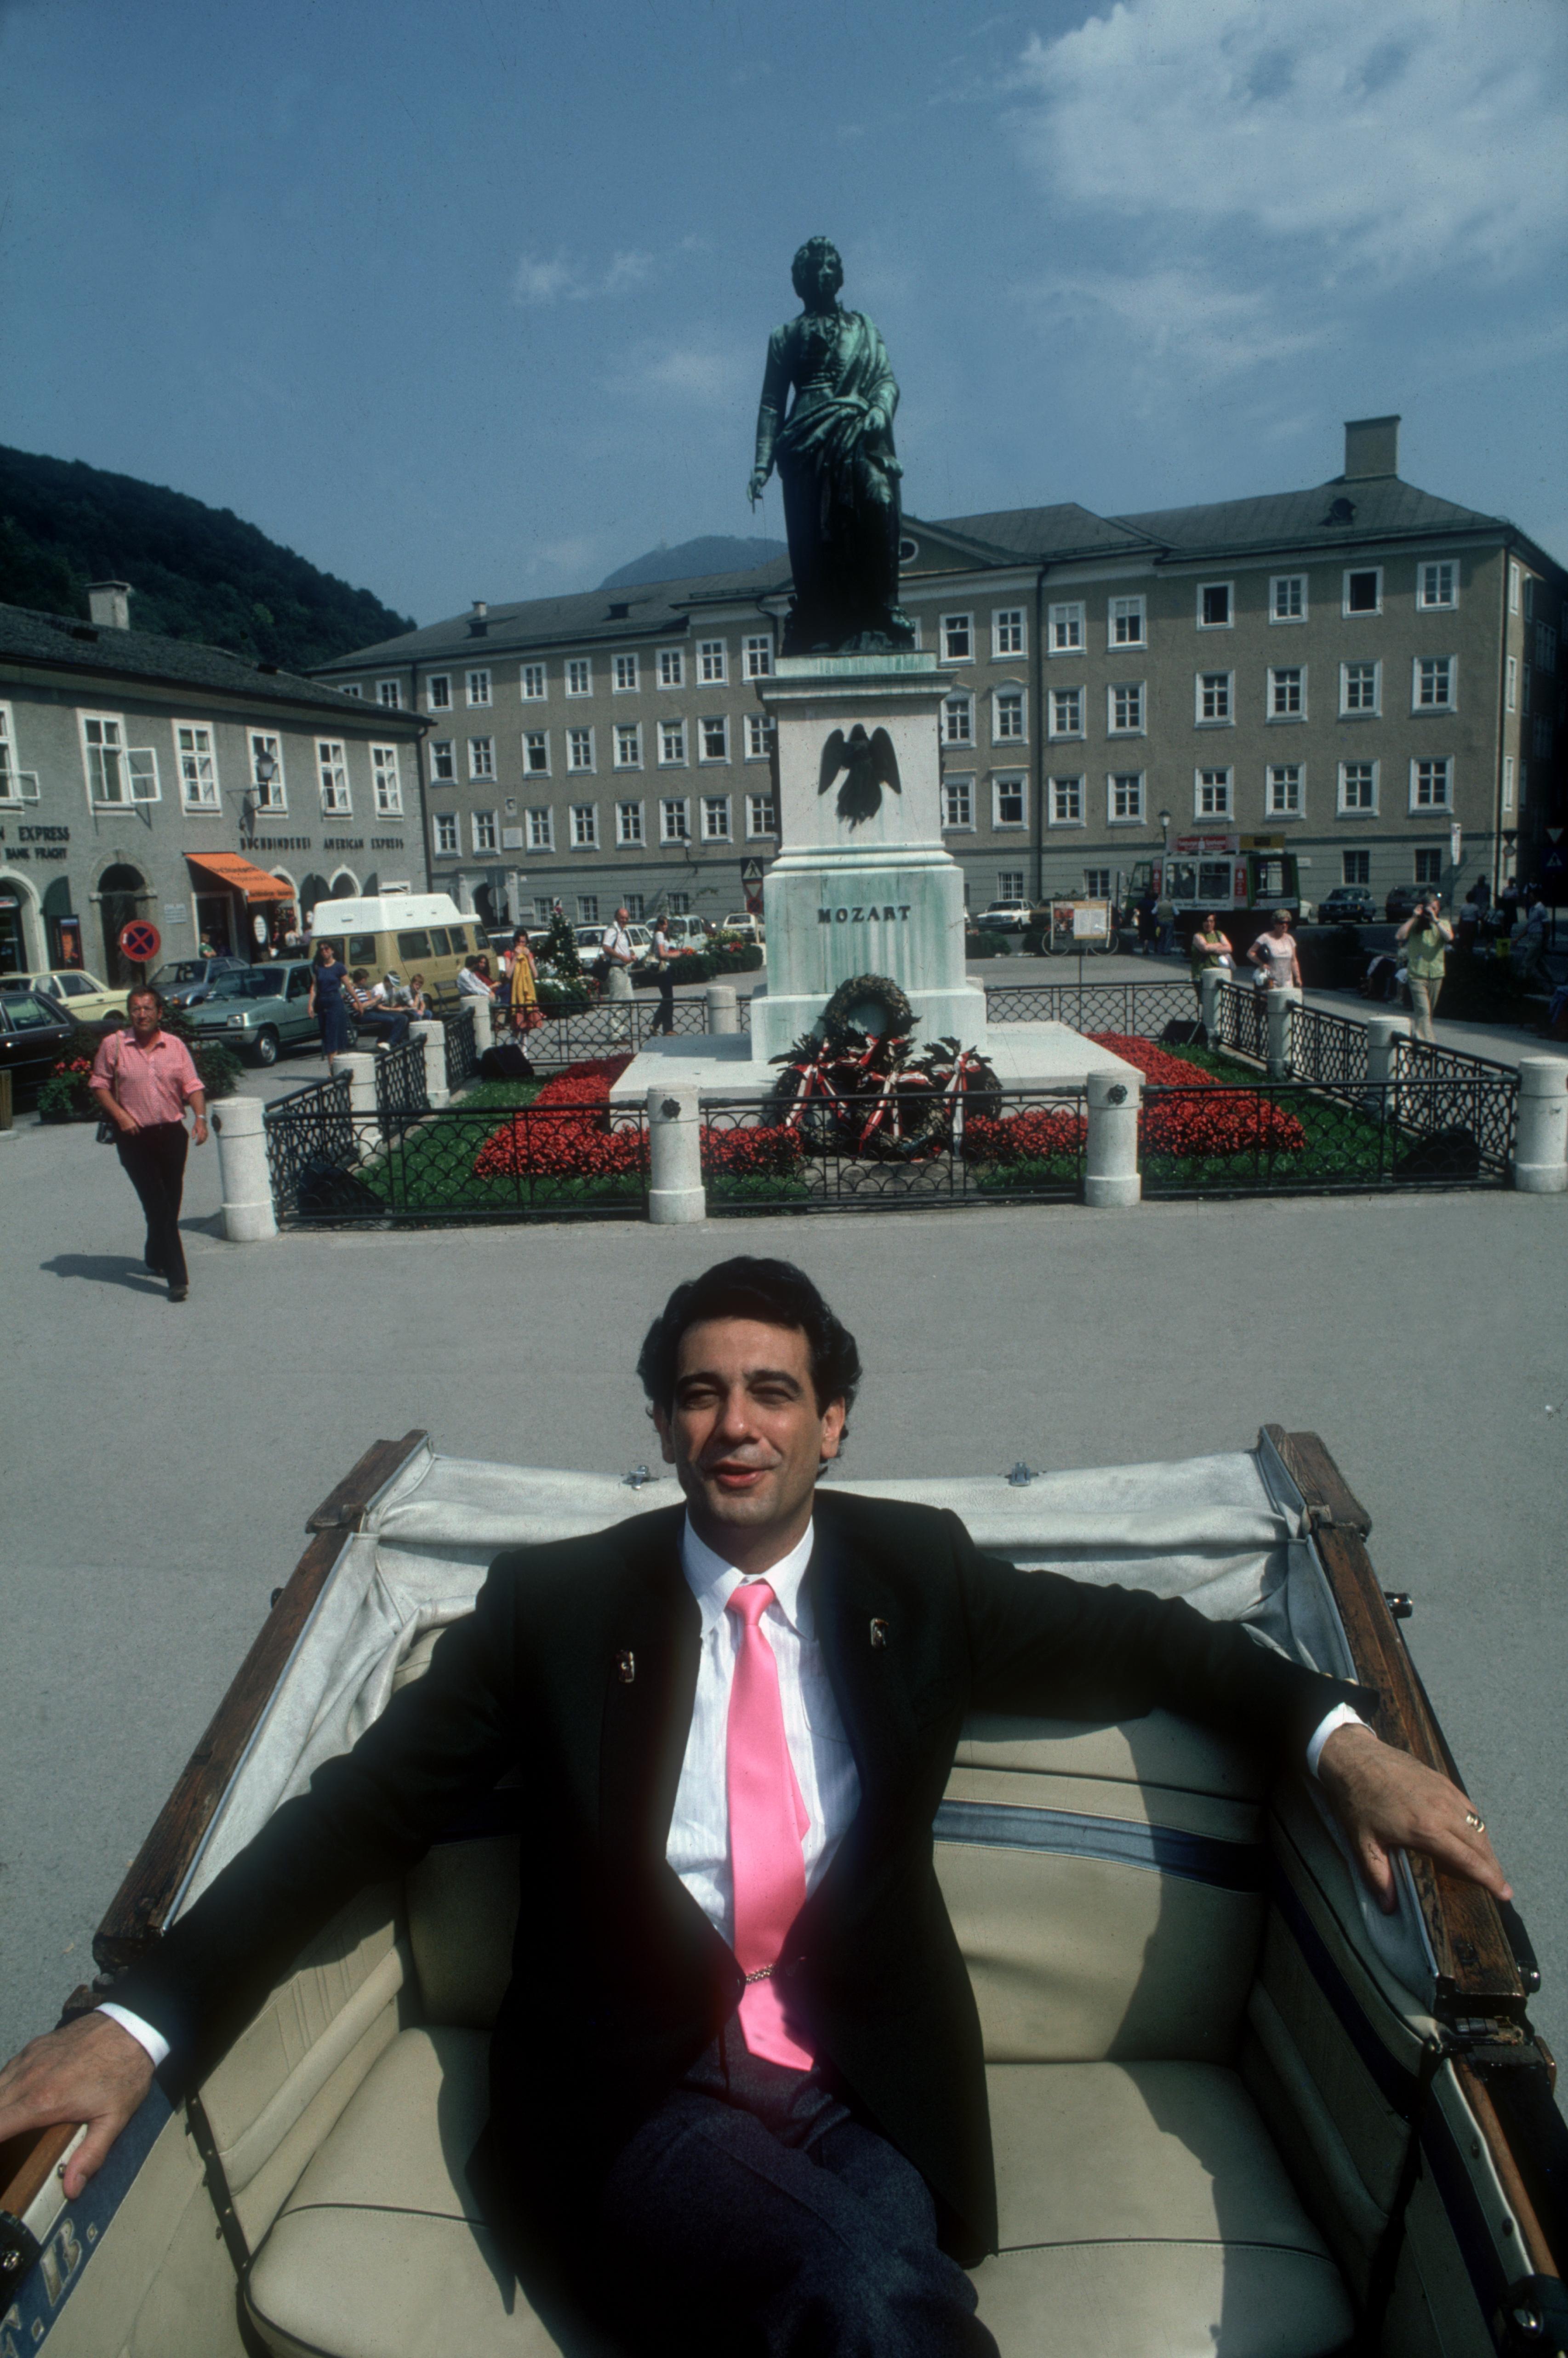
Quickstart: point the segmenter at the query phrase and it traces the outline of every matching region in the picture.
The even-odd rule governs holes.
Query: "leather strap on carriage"
[[[1391,2205],[1368,2270],[1367,2297],[1353,2349],[1357,2358],[1377,2358],[1404,2244],[1408,2211],[1422,2170],[1422,2133],[1431,2099],[1432,2088],[1440,2067],[1459,2050],[1439,2035],[1424,2043],[1410,2114],[1410,2132]]]
[[[191,2136],[203,2165],[204,2178],[226,2250],[238,2280],[243,2283],[248,2272],[252,2255],[233,2207],[232,2193],[205,2108],[199,2094],[193,2092],[186,2100],[185,2112]]]

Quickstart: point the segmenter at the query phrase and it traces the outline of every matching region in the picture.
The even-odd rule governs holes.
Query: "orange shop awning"
[[[238,855],[221,853],[188,854],[184,856],[200,875],[211,879],[226,890],[242,894],[247,902],[281,902],[292,903],[296,901],[295,888]]]

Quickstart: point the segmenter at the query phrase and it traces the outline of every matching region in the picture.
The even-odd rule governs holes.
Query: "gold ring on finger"
[[[1466,1812],[1465,1822],[1467,1826],[1477,1833],[1485,1833],[1485,1820],[1473,1810]]]

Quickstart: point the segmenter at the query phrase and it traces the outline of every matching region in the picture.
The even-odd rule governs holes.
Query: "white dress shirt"
[[[726,1610],[729,1597],[746,1577],[698,1538],[687,1520],[681,1532],[681,1567],[701,1614],[701,1642],[692,1715],[666,1845],[666,1861],[726,1942],[732,1940],[732,1878],[730,1856],[726,1763],[728,1711],[741,1635],[740,1620]],[[803,1583],[813,1552],[814,1528],[810,1526],[794,1551],[762,1574],[774,1593],[758,1625],[773,1649],[786,1740],[809,1823],[803,1842],[807,1896],[816,1888],[860,1806],[860,1778],[817,1642],[812,1608]],[[154,2028],[126,2009],[107,2001],[98,2008],[120,2023],[144,2047],[157,2068],[169,2053],[168,2043]],[[1364,1724],[1353,1708],[1341,1703],[1324,1717],[1307,1745],[1306,1766],[1315,1779],[1323,1747],[1339,1725]]]

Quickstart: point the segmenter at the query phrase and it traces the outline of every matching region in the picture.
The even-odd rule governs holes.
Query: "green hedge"
[[[77,1027],[64,1044],[56,1070],[39,1086],[38,1103],[40,1111],[70,1112],[83,1118],[97,1116],[97,1107],[87,1087],[91,1067],[105,1031],[121,1028],[117,1019],[106,1026]],[[242,1068],[239,1057],[221,1044],[201,1039],[180,1012],[170,1011],[162,1028],[186,1042],[210,1103],[232,1095]]]

